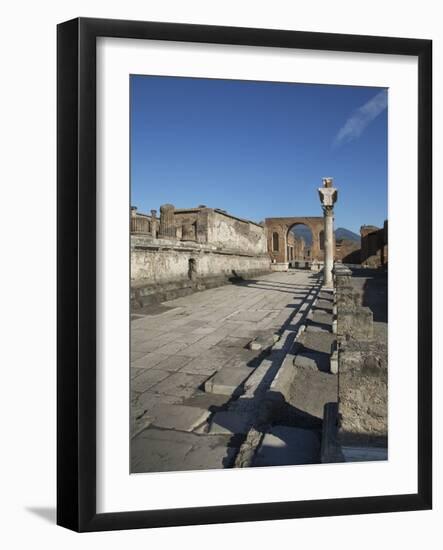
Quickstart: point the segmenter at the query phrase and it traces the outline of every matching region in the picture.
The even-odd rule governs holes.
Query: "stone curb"
[[[301,314],[300,321],[300,325],[286,354],[275,376],[271,382],[268,389],[264,393],[258,407],[260,421],[259,425],[251,427],[246,435],[245,439],[240,447],[235,460],[234,467],[239,468],[250,467],[255,456],[257,450],[260,446],[264,436],[268,430],[273,417],[284,407],[292,381],[294,377],[294,368],[293,364],[294,356],[291,352],[292,348],[306,328],[305,321],[309,313],[318,299],[318,294],[322,290],[321,286],[314,285],[310,293],[314,293],[314,299],[310,302],[305,302],[296,312]],[[277,352],[281,350],[281,340],[280,340],[270,348],[271,354],[274,350]]]

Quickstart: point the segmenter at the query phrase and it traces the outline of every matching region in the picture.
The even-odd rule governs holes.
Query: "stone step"
[[[331,330],[326,328],[325,327],[314,324],[308,324],[306,328],[306,331],[312,333],[327,333],[331,332]]]
[[[315,323],[323,324],[327,325],[332,326],[333,317],[332,313],[328,313],[321,310],[318,310],[314,308],[312,311],[310,317],[309,315],[309,320]]]
[[[205,392],[233,396],[241,393],[243,384],[248,377],[253,373],[254,369],[240,364],[237,366],[227,366],[223,367],[204,383]]]
[[[293,363],[295,367],[306,369],[310,369],[315,371],[328,372],[330,371],[330,355],[326,353],[315,351],[302,350],[296,355]]]
[[[299,364],[294,367],[294,377],[288,401],[291,407],[287,412],[288,415],[294,416],[294,420],[301,419],[306,425],[317,424],[323,420],[323,409],[325,404],[331,402],[336,402],[338,393],[338,376],[329,373],[329,365],[325,362],[324,371],[317,368],[305,367]]]
[[[304,331],[300,336],[297,344],[295,349],[297,353],[303,350],[312,351],[316,351],[328,354],[329,355],[335,350],[336,337],[334,334],[328,333],[310,332]]]
[[[215,414],[206,432],[211,435],[228,435],[243,434],[247,432],[250,426],[248,418],[244,415],[229,411],[220,411]]]
[[[327,312],[332,312],[333,308],[333,302],[329,300],[319,299],[318,299],[315,305],[315,309],[318,310],[323,310]]]
[[[253,466],[276,466],[306,464],[314,464],[320,462],[320,435],[316,431],[293,427],[283,426],[274,426],[264,437],[253,462]]]

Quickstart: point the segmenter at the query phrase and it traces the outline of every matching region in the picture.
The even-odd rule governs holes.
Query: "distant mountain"
[[[310,230],[307,226],[303,225],[296,225],[291,231],[298,237],[303,238],[307,246],[312,246],[312,235]],[[360,242],[360,235],[357,234],[347,229],[343,228],[337,228],[335,231],[336,240],[345,239],[353,241]]]
[[[296,226],[292,228],[291,232],[296,236],[304,239],[305,243],[307,246],[311,246],[312,242],[312,236],[311,231],[307,226],[303,225],[296,225]]]
[[[336,240],[343,239],[360,242],[360,235],[357,234],[345,228],[338,228],[335,230],[335,234]]]

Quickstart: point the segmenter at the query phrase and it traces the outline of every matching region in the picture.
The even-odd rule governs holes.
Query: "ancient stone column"
[[[337,199],[337,189],[333,187],[333,182],[332,178],[323,178],[323,187],[318,189],[321,203],[324,214],[324,286],[327,288],[333,288],[332,272],[334,259],[334,213],[333,211],[334,205]]]
[[[152,209],[151,212],[151,236],[154,238],[156,238],[157,234],[157,211],[154,209]]]
[[[133,233],[137,232],[137,207],[133,206],[131,206],[131,210],[130,227],[130,232]]]
[[[162,237],[171,238],[175,238],[176,234],[175,224],[174,219],[174,213],[175,207],[170,204],[165,204],[160,207],[160,228],[159,235]]]

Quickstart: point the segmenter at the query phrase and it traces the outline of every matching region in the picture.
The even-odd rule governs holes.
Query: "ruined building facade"
[[[150,215],[141,214],[133,207],[131,211],[131,299],[134,307],[175,298],[195,291],[220,285],[240,277],[251,278],[270,271],[270,259],[267,249],[266,231],[264,226],[251,221],[235,217],[223,210],[210,208],[203,205],[188,209],[176,209],[171,203],[160,206],[160,217],[154,209]]]
[[[361,236],[361,254],[360,261],[363,266],[370,267],[375,267],[386,266],[388,262],[388,223],[386,220],[382,229],[374,226],[362,226],[360,230]]]

